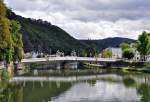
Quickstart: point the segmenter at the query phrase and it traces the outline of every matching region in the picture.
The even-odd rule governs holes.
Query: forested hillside
[[[21,31],[23,35],[23,39],[25,52],[35,51],[39,51],[48,52],[51,50],[54,54],[57,50],[65,51],[63,52],[69,53],[73,50],[82,50],[86,48],[87,46],[87,45],[79,41],[68,34],[67,32],[56,26],[51,24],[51,23],[45,21],[32,19],[28,18],[25,18],[17,15],[11,12],[9,12],[9,18],[12,19],[19,21],[22,27]]]

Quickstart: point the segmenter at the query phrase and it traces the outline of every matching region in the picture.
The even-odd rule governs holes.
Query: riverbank
[[[107,67],[103,65],[93,64],[87,63],[83,66],[86,67],[88,69],[96,69],[94,68],[98,69],[96,68],[105,69],[114,70],[118,70],[126,72],[126,71],[133,72],[149,73],[150,73],[150,63],[148,62],[128,62],[120,61],[118,62],[112,63],[107,65]]]
[[[126,71],[130,72],[134,72],[145,73],[150,73],[150,68],[141,68],[127,67],[121,67],[117,68],[111,68],[114,70],[120,70],[124,72],[128,72]]]

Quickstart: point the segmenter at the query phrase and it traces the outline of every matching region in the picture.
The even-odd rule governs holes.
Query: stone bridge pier
[[[56,65],[56,69],[60,70],[60,69],[64,68],[65,69],[69,68],[70,69],[77,69],[78,67],[78,63],[80,62],[57,62]]]

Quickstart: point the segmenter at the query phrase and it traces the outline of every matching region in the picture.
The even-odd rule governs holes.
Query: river
[[[7,82],[0,82],[0,102],[150,102],[150,75],[148,74],[132,73],[118,73],[113,72],[115,73],[108,73],[96,75],[76,76],[59,77],[45,76],[18,76],[14,77],[11,81]]]

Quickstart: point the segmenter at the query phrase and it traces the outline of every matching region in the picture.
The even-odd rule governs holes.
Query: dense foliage
[[[21,59],[23,59],[24,54],[23,45],[22,38],[22,34],[20,32],[21,27],[18,21],[16,21],[12,20],[11,23],[11,31],[13,43],[13,60],[16,61],[21,61]]]
[[[0,61],[2,61],[6,63],[6,65],[13,61],[20,60],[23,58],[23,51],[22,36],[20,32],[20,29],[21,27],[18,21],[12,21],[8,19],[6,13],[7,15],[7,9],[4,3],[3,4],[3,0],[0,0]]]
[[[107,49],[102,52],[102,57],[105,58],[111,58],[112,56],[112,51],[111,50],[107,50]]]
[[[137,43],[137,49],[140,53],[143,58],[141,58],[145,60],[145,56],[149,54],[150,54],[150,38],[148,33],[147,32],[143,32],[142,35],[139,36]]]
[[[11,54],[12,43],[12,40],[10,30],[10,22],[6,17],[6,8],[4,2],[3,4],[3,0],[0,0],[0,60],[3,61],[7,61],[5,62],[10,63],[11,58],[12,54],[11,56],[12,52]]]
[[[120,46],[122,50],[123,51],[130,48],[130,45],[129,44],[124,42],[125,43],[121,43]]]
[[[129,60],[133,58],[134,57],[134,53],[132,49],[131,48],[129,49],[125,49],[123,52],[123,57],[129,59]]]

